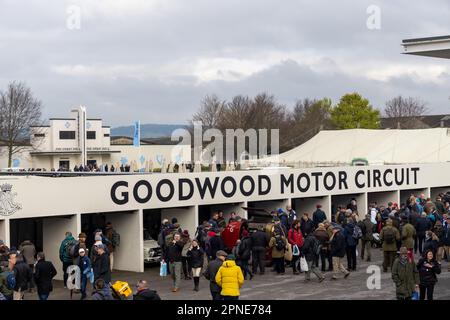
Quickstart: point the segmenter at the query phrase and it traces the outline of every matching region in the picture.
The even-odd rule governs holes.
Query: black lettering
[[[219,179],[217,176],[214,180],[214,184],[212,186],[209,178],[206,178],[203,185],[201,183],[199,178],[196,178],[196,184],[199,190],[199,192],[202,200],[203,198],[204,200],[206,191],[208,189],[212,199],[213,197],[214,199],[218,185]]]
[[[347,179],[347,173],[344,171],[339,171],[339,189],[341,190],[344,188],[342,187],[344,184],[346,190],[347,188],[348,190]]]
[[[179,179],[179,200],[181,201],[185,201],[191,199],[194,193],[194,186],[193,182],[189,179]],[[189,191],[187,195],[184,195],[183,192],[183,185],[185,184],[189,186]]]
[[[307,192],[309,190],[310,186],[310,178],[306,173],[302,173],[298,176],[297,181],[297,187],[300,192]],[[306,181],[306,186],[302,188],[301,181],[303,177]]]
[[[412,170],[414,174],[414,184],[417,184],[418,183],[417,174],[417,172],[421,169],[417,167],[414,168],[411,168],[411,172]]]
[[[381,171],[377,169],[376,169],[374,170],[373,171],[373,181],[374,179],[373,184],[374,182],[373,187],[377,187],[377,182],[379,185],[379,187],[382,187],[381,178]]]
[[[290,185],[290,193],[292,194],[294,193],[293,174],[290,174],[288,179],[286,179],[285,175],[282,174],[281,177],[281,193],[284,194],[285,192],[285,187],[289,187]]]
[[[402,185],[404,182],[404,168],[396,168],[394,171],[395,181],[396,185]],[[401,171],[401,181],[398,176],[399,176],[399,171]]]
[[[315,177],[315,191],[319,191],[319,177],[323,175],[323,173],[321,172],[313,172],[312,171],[311,176]]]
[[[123,205],[129,202],[129,193],[127,192],[126,191],[121,193],[122,198],[120,199],[116,197],[116,192],[119,187],[128,187],[128,182],[124,181],[119,181],[115,183],[114,183],[111,189],[111,198],[114,203],[119,205]]]
[[[371,177],[370,170],[367,170],[366,174],[367,176],[367,187],[370,188],[371,186]]]
[[[149,182],[145,180],[139,180],[135,185],[133,189],[133,196],[135,200],[139,203],[144,203],[148,202],[151,198],[152,194],[152,188]],[[139,189],[141,186],[145,186],[147,191],[147,193],[145,197],[141,198],[139,195]]]
[[[336,184],[336,177],[334,173],[332,172],[327,172],[324,177],[324,183],[325,189],[329,191],[334,189]],[[331,185],[327,183],[328,181],[328,177],[331,177],[332,179],[332,183]]]
[[[383,181],[385,186],[392,186],[393,184],[392,178],[389,182],[387,179],[387,175],[389,172],[392,176],[392,169],[386,169],[384,172],[383,177]]]
[[[409,169],[408,167],[406,170],[406,184],[409,185],[410,183],[410,178],[409,174],[410,176]]]
[[[355,183],[358,188],[363,188],[365,187],[365,183],[360,183],[358,179],[360,175],[364,174],[366,172],[363,170],[358,170],[355,175]]]
[[[169,180],[167,179],[163,179],[157,184],[156,191],[157,196],[159,200],[163,202],[167,202],[171,200],[173,198],[175,190],[173,183]],[[170,190],[169,195],[168,195],[164,197],[161,192],[161,190],[164,184],[165,184],[170,187],[169,188]]]
[[[255,183],[254,179],[250,176],[247,175],[243,177],[240,182],[240,190],[243,196],[249,196],[253,194],[255,189]],[[251,185],[251,187],[249,191],[245,191],[244,189],[244,185],[245,181],[249,181]]]
[[[258,177],[258,195],[260,196],[269,194],[271,189],[271,182],[270,178],[266,175],[261,175],[259,176]],[[262,180],[265,180],[267,183],[267,187],[264,191],[262,186],[263,185]]]
[[[234,196],[236,192],[237,188],[237,184],[233,177],[226,177],[222,180],[221,187],[221,191],[223,195],[227,198],[230,198]],[[233,187],[231,192],[226,192],[225,185],[227,182],[231,182]]]

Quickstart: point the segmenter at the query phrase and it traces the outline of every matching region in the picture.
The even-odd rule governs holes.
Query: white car
[[[158,263],[161,261],[162,255],[162,251],[156,240],[154,240],[144,229],[144,262],[145,264]]]

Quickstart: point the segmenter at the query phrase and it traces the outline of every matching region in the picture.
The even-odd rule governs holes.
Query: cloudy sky
[[[423,1],[397,0],[370,1],[362,0],[316,1],[290,0],[276,1],[250,0],[70,0],[0,0],[0,89],[13,80],[25,81],[44,104],[44,117],[67,117],[70,108],[81,104],[87,106],[90,117],[101,117],[111,126],[126,125],[139,118],[142,123],[185,123],[197,109],[200,101],[206,94],[215,94],[226,100],[237,94],[252,95],[263,92],[274,94],[281,103],[291,106],[301,97],[329,97],[335,102],[345,93],[356,91],[368,98],[376,108],[382,109],[385,101],[399,94],[421,98],[428,103],[431,113],[450,113],[450,60],[402,55],[401,39],[450,34],[450,2],[446,0]],[[380,29],[369,29],[367,8],[373,5],[380,7]],[[80,12],[80,29],[76,23],[78,8]]]

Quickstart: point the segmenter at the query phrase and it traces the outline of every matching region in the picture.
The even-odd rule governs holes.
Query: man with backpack
[[[321,247],[319,240],[311,233],[306,235],[302,249],[302,253],[307,261],[308,269],[305,273],[305,282],[311,281],[310,276],[312,271],[316,275],[321,283],[325,278],[321,272],[320,272],[316,263],[320,255]]]
[[[383,256],[383,271],[387,273],[388,267],[392,270],[392,266],[394,261],[396,257],[397,249],[397,243],[400,239],[400,233],[397,228],[392,226],[392,220],[388,219],[386,222],[386,226],[381,230],[380,235],[380,241],[382,242]]]
[[[273,264],[278,275],[284,275],[285,271],[285,261],[284,257],[286,248],[288,244],[286,238],[280,233],[275,232],[271,239],[269,243],[269,247],[272,248],[272,258]]]
[[[4,266],[0,266],[0,294],[4,295],[5,300],[13,300],[13,292],[15,284],[15,280],[13,272],[9,270],[9,268]]]
[[[71,265],[73,264],[73,257],[71,253],[77,242],[74,237],[73,237],[71,232],[66,232],[65,234],[65,238],[62,242],[60,246],[59,253],[59,258],[63,265],[63,272],[64,288],[66,288],[67,278],[68,280],[67,268]]]
[[[359,240],[362,236],[362,232],[359,226],[355,222],[354,218],[350,217],[347,224],[344,227],[344,234],[346,242],[346,251],[348,266],[348,270],[356,271],[356,267],[357,263],[356,254],[357,247]]]
[[[109,243],[107,244],[109,256],[111,272],[112,272],[113,268],[114,256],[115,249],[120,246],[120,235],[113,227],[111,222],[107,222],[106,224],[105,233],[106,238],[109,240]]]
[[[13,300],[23,300],[24,293],[28,288],[28,284],[31,280],[32,276],[32,271],[28,265],[24,260],[23,256],[21,254],[11,253],[10,256],[11,261],[14,265],[13,270],[15,281],[15,285],[13,295]]]
[[[365,255],[367,256],[366,261],[369,262],[371,261],[371,250],[373,238],[373,227],[374,225],[371,220],[371,215],[367,213],[364,220],[359,222],[358,225],[360,228],[362,233],[361,244],[361,260],[364,260]]]
[[[330,245],[331,253],[333,264],[333,275],[332,280],[336,280],[339,272],[344,273],[344,278],[347,278],[351,273],[342,265],[342,260],[345,255],[346,251],[346,241],[344,235],[342,235],[340,226],[334,226],[333,229],[333,233],[330,239]]]

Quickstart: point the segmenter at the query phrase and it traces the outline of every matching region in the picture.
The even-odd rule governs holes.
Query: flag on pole
[[[136,121],[134,125],[134,131],[133,146],[138,147],[140,147],[140,121]]]

